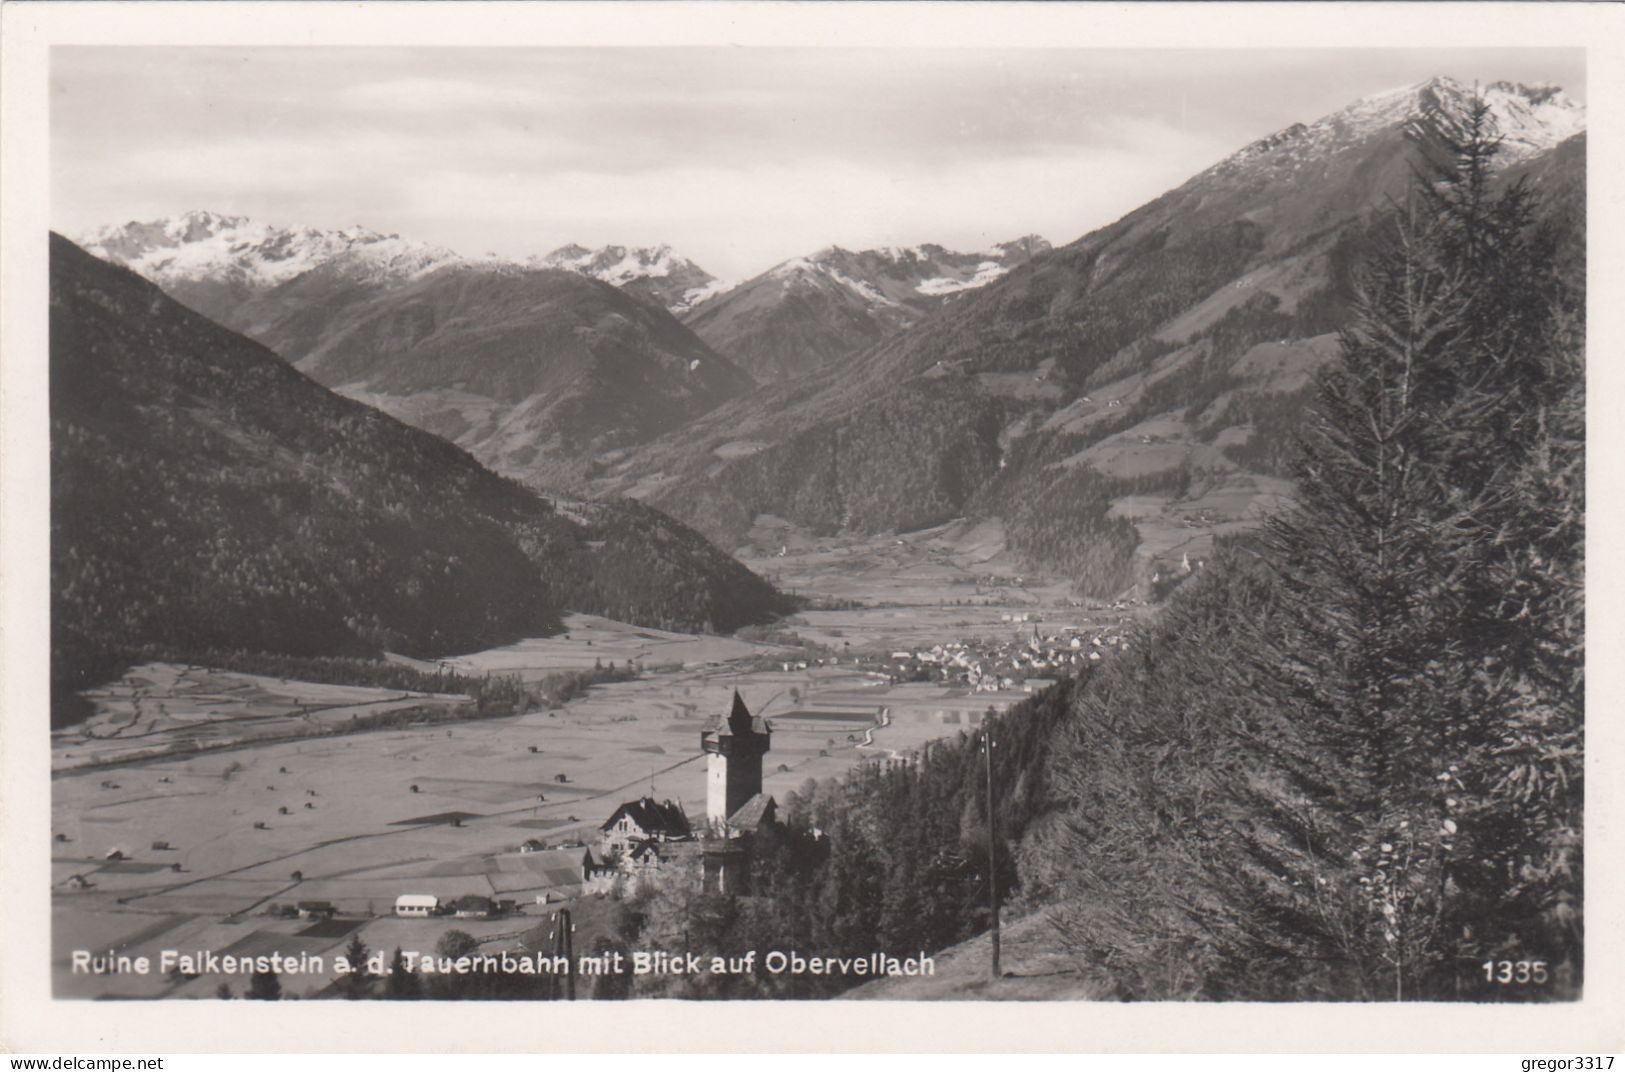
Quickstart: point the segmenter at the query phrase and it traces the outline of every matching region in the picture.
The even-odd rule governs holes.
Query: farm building
[[[322,900],[297,901],[297,911],[301,917],[309,919],[323,919],[330,918],[336,914],[336,908],[331,902]]]
[[[488,918],[495,914],[497,906],[490,898],[475,894],[470,894],[457,898],[453,905],[453,912],[457,918],[472,919],[479,919]]]
[[[397,897],[395,904],[395,915],[402,917],[427,917],[435,914],[439,908],[439,899],[436,895],[422,894],[403,894]]]
[[[592,862],[592,853],[583,846],[577,846],[542,849],[524,854],[519,872],[533,877],[534,886],[527,888],[550,888],[560,895],[573,894],[581,885],[586,877],[586,869]]]

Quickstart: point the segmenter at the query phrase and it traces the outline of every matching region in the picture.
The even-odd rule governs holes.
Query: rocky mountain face
[[[729,288],[729,284],[713,276],[688,259],[677,255],[666,245],[649,248],[634,248],[612,245],[593,250],[572,243],[528,262],[534,266],[566,269],[607,283],[665,308],[679,317],[700,302]]]
[[[695,305],[683,320],[712,347],[727,355],[760,382],[773,382],[825,368],[911,325],[958,295],[985,286],[1051,247],[1042,237],[1028,236],[975,253],[954,252],[937,245],[857,251],[833,247],[785,262],[756,277]]]
[[[769,617],[784,606],[778,592],[693,531],[642,505],[551,501],[487,470],[454,445],[324,389],[268,350],[185,307],[148,282],[52,235],[50,365],[53,680],[59,692],[85,686],[133,649],[179,652],[236,648],[304,655],[400,652],[433,657],[548,631],[563,610],[591,611],[656,626],[732,628]],[[572,285],[603,286],[568,276]]]
[[[379,283],[355,278],[342,257],[240,304],[226,321],[276,351],[318,381],[455,442],[495,469],[542,487],[571,487],[602,457],[657,437],[751,389],[752,381],[663,310],[610,285],[568,270],[454,264],[402,281]]]
[[[730,546],[747,540],[755,520],[766,514],[822,532],[906,530],[967,514],[1001,519],[1011,548],[1036,566],[1065,571],[1096,595],[1120,591],[1210,547],[1213,536],[1247,526],[1290,489],[1291,433],[1319,367],[1334,357],[1356,266],[1375,220],[1411,183],[1418,149],[1406,132],[1427,108],[1461,113],[1472,91],[1446,78],[1359,100],[1339,113],[1261,139],[1117,221],[964,295],[852,357],[729,403],[605,469],[596,487],[633,494],[672,510]],[[1503,181],[1529,176],[1571,259],[1583,262],[1584,111],[1556,88],[1495,85],[1484,92],[1503,140]]]

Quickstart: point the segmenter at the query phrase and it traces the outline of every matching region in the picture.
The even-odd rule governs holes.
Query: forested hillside
[[[53,679],[58,698],[115,669],[128,647],[239,648],[298,654],[444,654],[550,631],[564,609],[591,611],[650,625],[728,629],[770,617],[783,603],[771,587],[687,528],[640,504],[569,503],[557,510],[545,499],[487,471],[456,447],[319,387],[265,349],[180,306],[151,284],[54,236],[51,249],[51,335]]]
[[[1060,808],[1023,846],[1023,877],[1061,905],[1056,917],[1083,966],[1122,997],[1151,998],[1533,999],[1577,996],[1581,981],[1584,443],[1580,295],[1556,282],[1525,188],[1492,191],[1481,111],[1460,122],[1430,115],[1434,180],[1416,189],[1415,213],[1385,220],[1382,244],[1361,273],[1360,299],[1337,361],[1320,380],[1298,469],[1299,505],[1274,517],[1262,535],[1213,562],[1130,654],[1115,661],[1081,694],[1053,753],[1050,776]],[[1514,986],[1497,982],[1499,960],[1541,962]]]

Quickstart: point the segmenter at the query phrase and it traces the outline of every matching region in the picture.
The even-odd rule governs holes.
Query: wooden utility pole
[[[996,866],[996,836],[995,803],[992,753],[994,746],[991,729],[984,731],[983,740],[986,763],[986,795],[989,842],[988,847],[989,889],[991,912],[991,977],[996,980],[1002,978],[1000,962],[1001,948],[1000,919],[1000,906]]]
[[[573,954],[573,934],[574,928],[569,910],[564,908],[553,915],[554,928],[554,953],[564,958],[566,967],[565,976],[565,999],[572,1001],[576,1000],[576,966]]]

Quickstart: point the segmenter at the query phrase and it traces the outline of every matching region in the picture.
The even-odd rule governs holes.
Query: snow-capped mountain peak
[[[174,217],[103,227],[81,237],[80,244],[91,253],[127,267],[161,285],[177,283],[218,282],[260,288],[274,286],[339,258],[351,258],[357,265],[366,265],[371,275],[420,273],[456,259],[456,254],[442,248],[414,243],[358,225],[336,230],[282,227],[242,217],[195,209]]]
[[[683,312],[716,291],[718,280],[691,261],[676,254],[665,244],[642,248],[608,245],[595,250],[571,242],[543,256],[531,258],[527,263],[533,266],[569,270],[616,286],[633,290],[659,301],[675,314]]]
[[[766,278],[777,280],[785,291],[798,286],[840,286],[872,306],[893,306],[981,287],[1035,256],[1048,251],[1051,245],[1039,236],[1029,235],[979,251],[962,253],[931,243],[905,247],[887,246],[855,251],[832,245],[807,256],[789,259],[767,271]]]
[[[318,265],[317,269],[324,274],[356,282],[385,283],[414,279],[448,266],[482,267],[504,267],[512,264],[488,254],[483,258],[467,258],[448,248],[406,240],[393,235],[357,243]]]
[[[1492,129],[1502,139],[1501,164],[1512,163],[1547,150],[1585,128],[1585,109],[1553,84],[1531,86],[1499,80],[1476,90],[1488,107]],[[1322,132],[1335,132],[1352,141],[1384,128],[1403,124],[1436,107],[1457,116],[1466,114],[1476,88],[1442,75],[1416,84],[1368,96],[1308,127],[1311,137]]]
[[[409,281],[446,267],[507,274],[546,268],[569,270],[600,280],[681,313],[728,286],[663,244],[639,249],[613,245],[594,250],[578,245],[566,245],[544,256],[515,259],[491,253],[469,257],[445,247],[382,233],[360,225],[332,230],[278,226],[239,216],[196,209],[171,217],[103,227],[79,236],[79,244],[92,254],[133,270],[174,293],[184,292],[195,307],[220,313],[243,295],[275,287],[305,273],[318,272],[324,279],[382,285]]]
[[[1310,159],[1327,157],[1385,132],[1403,128],[1434,108],[1456,116],[1465,115],[1476,90],[1452,77],[1439,77],[1369,95],[1310,124],[1297,123],[1253,142],[1214,168],[1224,172],[1259,165],[1294,164]],[[1586,108],[1554,85],[1534,85],[1497,81],[1476,89],[1488,107],[1491,131],[1501,139],[1497,162],[1502,167],[1536,156],[1586,128]]]
[[[897,331],[911,327],[959,292],[980,288],[1050,249],[1049,243],[1033,234],[970,252],[958,252],[936,244],[853,249],[835,245],[783,261],[751,279],[696,306],[683,320],[704,340],[763,382],[802,374],[837,361]]]

